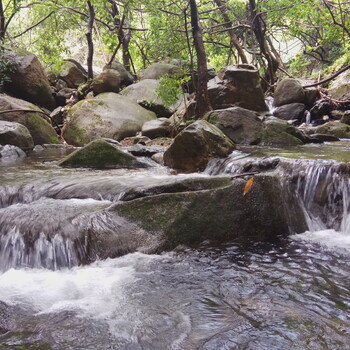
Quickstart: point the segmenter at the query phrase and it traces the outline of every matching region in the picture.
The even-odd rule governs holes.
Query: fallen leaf
[[[251,177],[247,182],[244,189],[243,196],[247,194],[251,189],[254,182],[254,177]]]

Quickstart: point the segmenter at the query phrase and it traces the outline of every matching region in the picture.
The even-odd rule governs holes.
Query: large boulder
[[[145,163],[141,163],[133,156],[121,150],[114,144],[101,140],[94,140],[83,148],[75,151],[62,160],[59,165],[63,167],[69,167],[76,168],[81,167],[86,168],[107,169],[130,168],[142,168],[146,167]]]
[[[134,81],[134,79],[131,73],[127,71],[123,64],[116,60],[114,60],[111,65],[107,65],[102,69],[105,70],[110,69],[114,70],[118,72],[121,80],[121,86],[126,86],[131,85]]]
[[[67,85],[70,88],[76,88],[87,81],[87,73],[85,69],[77,62],[73,60],[66,60],[63,64],[60,71],[57,75],[59,79],[63,80]]]
[[[333,136],[339,138],[350,138],[350,125],[338,122],[328,122],[318,127],[315,131],[315,133],[320,134],[324,134]]]
[[[34,143],[29,131],[25,126],[15,122],[11,122],[5,121],[0,120],[0,145],[13,145],[18,147],[24,150],[32,149],[34,147]]]
[[[271,117],[264,122],[264,128],[261,135],[261,145],[274,146],[286,146],[301,145],[307,142],[307,139],[303,132],[293,126],[286,121]]]
[[[295,103],[303,103],[306,97],[305,92],[302,86],[298,80],[292,78],[288,78],[279,82],[277,85],[274,96],[274,105],[277,107],[288,104]]]
[[[63,133],[64,139],[70,144],[78,146],[82,146],[93,140],[101,138],[111,138],[117,140],[121,140],[126,137],[131,136],[135,136],[137,132],[140,132],[144,123],[150,120],[156,119],[155,114],[141,107],[137,104],[126,97],[113,93],[103,93],[91,99],[80,101],[69,110],[67,117],[67,121]]]
[[[170,117],[176,110],[180,106],[181,102],[181,98],[179,98],[178,102],[173,105],[169,107],[165,104],[159,96],[158,97],[157,91],[160,87],[160,81],[156,79],[144,79],[135,84],[130,85],[121,91],[121,94],[136,102],[145,108],[154,112],[160,117]]]
[[[284,199],[284,192],[277,177],[266,175],[257,175],[251,190],[247,195],[243,196],[243,191],[246,181],[239,179],[234,180],[231,185],[227,184],[220,188],[191,192],[162,194],[119,203],[107,211],[113,212],[125,220],[127,230],[135,232],[135,227],[130,228],[130,223],[137,224],[140,231],[144,230],[163,239],[162,247],[157,249],[174,249],[178,244],[193,245],[208,240],[215,242],[225,242],[237,239],[248,241],[252,239],[259,240],[267,239],[272,240],[283,234],[287,234],[291,226],[289,218],[294,216],[300,218],[292,228],[294,232],[304,232],[307,228],[305,217],[301,209],[297,206],[292,197],[288,199],[288,204]]]
[[[116,70],[108,69],[102,72],[97,76],[94,78],[91,87],[94,93],[94,95],[97,95],[104,92],[113,92],[118,93],[120,89],[121,83],[121,79],[120,75]]]
[[[203,120],[199,120],[190,125],[177,135],[173,142],[169,147],[164,154],[164,161],[166,165],[180,171],[189,172],[201,171],[204,170],[209,160],[215,157],[226,157],[235,147],[233,143],[222,131],[212,124]]]
[[[34,54],[30,54],[23,56],[18,56],[11,58],[11,62],[15,65],[15,70],[9,74],[11,81],[5,83],[5,92],[6,92],[18,98],[23,99],[37,105],[47,108],[51,110],[55,108],[56,105],[48,79],[41,64],[38,59]]]
[[[300,120],[304,117],[304,113],[306,109],[306,106],[302,103],[289,103],[291,104],[286,104],[282,106],[278,107],[273,111],[273,115],[278,118],[284,120]]]
[[[138,75],[140,79],[160,79],[163,75],[168,74],[170,75],[175,74],[181,71],[181,69],[176,65],[168,63],[162,62],[158,62],[152,64],[148,67],[140,72]]]
[[[260,142],[261,134],[263,127],[263,123],[255,113],[249,110],[244,109],[240,107],[234,107],[226,109],[211,111],[203,118],[206,120],[215,125],[235,143],[248,145],[257,144]]]
[[[261,87],[259,74],[255,67],[248,65],[237,65],[222,68],[217,77],[216,77],[208,82],[208,93],[213,109],[222,109],[237,106],[251,110],[258,111],[264,111],[267,109],[265,104],[263,91]]]
[[[29,131],[32,137],[35,145],[36,144],[59,143],[56,132],[52,126],[43,118],[42,114],[37,112],[41,110],[39,108],[29,102],[14,98],[4,94],[0,94],[0,112],[11,111],[7,113],[0,113],[0,120],[15,122],[19,123],[25,126]],[[27,112],[32,111],[34,112]]]
[[[329,86],[329,87],[328,91],[332,98],[338,100],[349,100],[350,98],[350,70],[347,70],[341,74],[335,79],[333,80]]]

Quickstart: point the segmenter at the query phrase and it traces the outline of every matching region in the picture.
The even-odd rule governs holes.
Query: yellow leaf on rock
[[[247,182],[244,189],[243,196],[247,194],[251,189],[254,182],[254,177],[251,177]]]

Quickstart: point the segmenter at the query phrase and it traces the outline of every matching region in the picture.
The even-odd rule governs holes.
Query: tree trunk
[[[258,13],[256,7],[256,0],[249,0],[249,4],[251,19],[251,26],[256,38],[258,42],[261,53],[266,60],[268,65],[266,70],[264,79],[268,84],[273,85],[275,81],[275,74],[279,66],[279,62],[274,58],[269,48],[265,35],[265,31],[263,28],[264,23],[261,18],[261,14]],[[264,87],[267,88],[267,86]]]
[[[196,118],[198,119],[202,117],[207,112],[211,110],[208,94],[207,85],[207,60],[201,29],[199,25],[198,18],[198,11],[197,6],[195,0],[189,0],[190,5],[191,17],[191,22],[194,45],[196,51],[197,61],[197,71],[196,98]]]
[[[234,30],[230,29],[232,26],[232,22],[229,17],[227,13],[226,6],[225,8],[221,0],[214,0],[215,4],[217,5],[220,10],[222,16],[225,23],[225,27],[229,29],[228,30],[230,37],[231,45],[235,47],[236,50],[239,57],[244,64],[248,64],[248,60],[242,46],[239,42],[239,40],[234,31]]]
[[[95,13],[94,8],[89,0],[87,3],[89,10],[89,16],[86,35],[88,46],[88,55],[87,59],[88,75],[88,79],[93,79],[93,63],[94,47],[92,37],[93,28],[95,17]]]
[[[1,44],[3,43],[5,36],[5,18],[3,5],[2,0],[0,0],[0,38]]]

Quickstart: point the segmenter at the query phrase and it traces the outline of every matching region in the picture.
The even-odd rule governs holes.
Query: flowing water
[[[83,241],[77,248],[75,238],[79,231],[98,229],[100,225],[121,225],[100,214],[101,210],[120,200],[132,199],[135,194],[148,195],[151,188],[159,185],[159,190],[190,175],[170,176],[165,168],[157,167],[144,171],[125,171],[121,170],[97,171],[59,169],[53,161],[45,162],[41,159],[0,167],[0,267],[3,271],[0,275],[0,349],[72,350],[143,349],[182,349],[297,350],[350,349],[350,202],[349,168],[347,163],[331,160],[319,153],[316,160],[286,158],[287,149],[282,156],[271,150],[256,150],[235,151],[229,159],[212,162],[204,174],[191,175],[203,178],[210,176],[256,170],[274,172],[285,188],[286,195],[295,195],[303,208],[309,224],[309,231],[299,235],[282,236],[274,242],[230,242],[218,246],[206,241],[194,250],[179,246],[174,252],[155,255],[136,252],[113,259],[99,260],[83,266],[79,265],[86,248]]]

